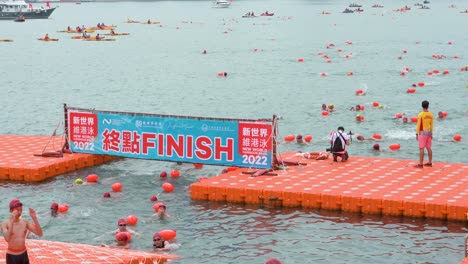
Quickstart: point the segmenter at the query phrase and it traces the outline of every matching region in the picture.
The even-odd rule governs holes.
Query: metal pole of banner
[[[272,168],[274,169],[279,165],[280,165],[277,158],[277,144],[278,126],[278,117],[275,115],[273,115],[273,124],[272,139],[273,139],[272,146],[272,153],[273,157],[272,162]]]
[[[68,138],[69,140],[69,135],[68,118],[68,111],[67,104],[64,104],[64,132],[65,140],[64,144],[62,148],[62,152],[70,152],[70,148]]]

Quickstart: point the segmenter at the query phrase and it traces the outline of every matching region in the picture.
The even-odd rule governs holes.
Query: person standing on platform
[[[345,147],[350,145],[350,136],[348,133],[344,132],[344,128],[340,126],[337,131],[333,132],[331,135],[330,140],[331,146],[330,150],[332,153],[334,162],[338,162],[337,158],[340,157],[342,162],[348,160],[349,156],[349,155]]]
[[[423,110],[418,114],[418,119],[416,127],[416,140],[418,141],[419,149],[419,163],[414,167],[420,168],[424,166],[432,167],[432,145],[433,129],[434,125],[433,116],[431,112],[429,112],[429,102],[425,100],[422,103]],[[424,149],[426,149],[428,154],[428,162],[424,164]]]
[[[29,264],[29,259],[25,242],[27,233],[30,231],[40,237],[44,234],[43,233],[41,226],[38,221],[35,209],[29,208],[29,213],[33,221],[33,223],[21,217],[23,204],[17,199],[13,199],[9,205],[11,217],[3,222],[2,221],[1,227],[4,238],[8,245],[6,252],[6,264]]]

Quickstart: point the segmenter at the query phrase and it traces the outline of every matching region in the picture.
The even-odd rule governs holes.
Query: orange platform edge
[[[161,254],[139,251],[123,249],[96,246],[81,244],[68,243],[52,241],[31,239],[27,239],[26,242],[30,263],[39,264],[81,264],[85,263],[94,264],[144,264],[165,263],[172,259],[178,258],[179,256],[161,253]],[[7,244],[3,237],[0,237],[0,252],[6,252]],[[6,263],[5,254],[0,254],[0,263]]]
[[[244,203],[288,207],[295,207],[336,210],[366,214],[373,214],[466,221],[468,210],[468,164],[458,163],[434,162],[433,167],[415,168],[416,162],[412,160],[353,156],[346,162],[333,162],[331,158],[324,160],[307,159],[297,152],[281,153],[280,159],[293,162],[299,162],[301,165],[286,166],[280,170],[275,170],[257,177],[252,177],[253,169],[239,168],[220,175],[205,179],[190,185],[191,200],[201,200]]]
[[[82,168],[94,166],[116,159],[117,157],[112,156],[84,154],[77,153],[63,154],[63,157],[50,157],[34,156],[34,154],[41,154],[44,152],[53,152],[61,149],[65,141],[64,136],[33,136],[11,135],[0,135],[0,180],[6,180],[32,182],[42,181],[49,178]]]

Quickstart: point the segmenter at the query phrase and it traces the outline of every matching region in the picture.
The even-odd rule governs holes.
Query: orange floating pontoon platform
[[[64,263],[71,264],[148,264],[165,263],[169,260],[177,258],[177,255],[160,254],[123,249],[95,246],[79,244],[59,242],[43,240],[27,239],[26,242],[30,263],[37,264],[62,264]],[[7,242],[0,236],[0,252],[6,252],[7,246]],[[0,254],[0,263],[6,263],[5,254]]]
[[[300,163],[294,166],[290,165],[281,170],[273,170],[253,178],[254,169],[241,168],[191,184],[191,198],[195,200],[203,200],[257,204],[290,207],[296,207],[338,210],[368,214],[376,214],[465,221],[468,210],[468,164],[436,162],[433,167],[415,168],[416,162],[409,160],[352,156],[347,162],[333,162],[331,158],[324,160],[316,160],[306,159],[300,154],[293,152],[281,154],[281,160],[287,160],[289,164]]]
[[[59,175],[82,168],[98,165],[117,158],[112,156],[71,153],[61,153],[60,151],[65,141],[64,137],[60,136],[30,136],[8,135],[0,135],[0,180],[6,180],[35,182],[42,181],[48,178]]]

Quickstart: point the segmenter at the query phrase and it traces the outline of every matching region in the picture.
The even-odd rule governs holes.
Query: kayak
[[[11,39],[0,39],[0,42],[13,42],[13,40]]]
[[[81,35],[77,36],[73,36],[70,38],[75,39],[83,39],[85,38]],[[95,36],[89,36],[89,38],[94,39],[97,37]]]
[[[103,38],[99,39],[93,38],[84,38],[81,40],[88,41],[114,41],[117,39],[111,38]]]
[[[130,19],[125,22],[127,23],[142,23],[142,22],[134,20],[130,20]]]
[[[101,35],[113,36],[117,36],[130,35],[130,33],[115,33],[113,34],[109,33],[107,34],[103,34]]]
[[[141,22],[141,24],[159,24],[161,23],[157,21],[155,22]]]
[[[93,30],[110,30],[115,28],[117,26],[113,25],[109,25],[111,26],[94,27],[91,27],[88,29]]]
[[[263,13],[259,16],[274,16],[274,13]]]
[[[57,31],[59,33],[84,33],[82,32],[88,33],[92,33],[96,30],[85,29],[84,31],[71,30],[67,30]]]
[[[38,38],[38,40],[43,41],[57,41],[60,39],[56,38],[51,38],[47,39],[43,38]]]

